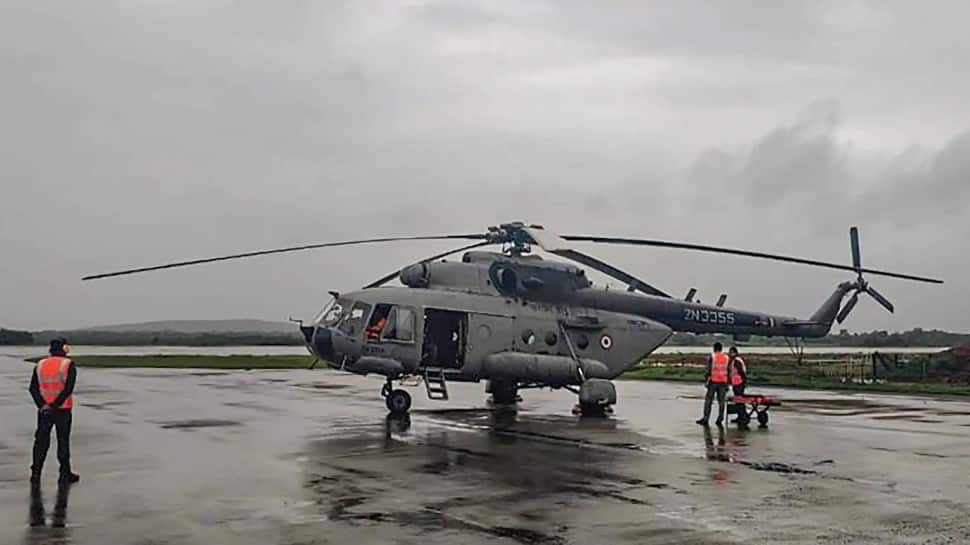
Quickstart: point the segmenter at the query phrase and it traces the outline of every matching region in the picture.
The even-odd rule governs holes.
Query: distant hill
[[[300,345],[304,340],[294,323],[246,319],[232,320],[178,320],[109,325],[73,330],[48,330],[29,332],[17,332],[4,330],[0,338],[0,344],[45,344],[53,337],[66,336],[72,345],[124,346],[247,346],[270,345]]]
[[[118,333],[139,332],[173,332],[190,334],[211,333],[254,333],[271,334],[292,333],[297,330],[293,323],[248,319],[234,319],[232,320],[183,320],[157,321],[99,326],[80,329],[76,331],[89,332],[114,332]]]

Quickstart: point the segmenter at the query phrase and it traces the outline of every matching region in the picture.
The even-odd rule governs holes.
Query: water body
[[[217,347],[153,346],[81,346],[73,345],[71,353],[78,356],[91,355],[210,355],[217,356],[240,355],[309,355],[303,346],[239,346]],[[942,352],[946,347],[805,347],[804,354],[866,354],[875,351],[887,353],[906,353],[913,354]],[[0,350],[0,355],[20,358],[45,355],[45,346],[2,346]],[[703,354],[711,351],[709,346],[668,346],[657,349],[656,353],[665,354]],[[754,354],[790,354],[790,349],[785,346],[741,346],[742,352]]]

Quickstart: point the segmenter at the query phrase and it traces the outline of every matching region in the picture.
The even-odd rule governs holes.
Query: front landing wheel
[[[412,401],[410,394],[406,391],[401,389],[394,389],[385,398],[387,409],[393,414],[404,414],[408,412],[411,407]]]

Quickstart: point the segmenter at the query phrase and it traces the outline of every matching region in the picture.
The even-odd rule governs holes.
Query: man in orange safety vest
[[[731,383],[734,396],[740,396],[744,395],[747,380],[747,372],[746,363],[743,358],[739,355],[738,349],[733,345],[729,350],[730,369],[732,374],[732,379]]]
[[[695,422],[706,427],[709,423],[709,418],[714,397],[717,396],[718,406],[718,415],[715,422],[718,427],[722,427],[726,408],[726,397],[728,386],[732,380],[732,375],[728,355],[723,352],[723,346],[719,341],[713,344],[713,352],[707,362],[705,375],[706,391],[703,417]]]
[[[70,437],[72,420],[73,392],[77,374],[74,362],[68,357],[69,349],[66,339],[59,337],[50,341],[49,356],[39,361],[32,376],[29,391],[38,409],[37,424],[33,448],[33,463],[31,467],[31,483],[39,483],[42,470],[50,445],[50,436],[52,428],[56,429],[57,441],[57,455],[60,468],[60,483],[74,483],[79,481],[79,476],[71,471],[70,454]]]

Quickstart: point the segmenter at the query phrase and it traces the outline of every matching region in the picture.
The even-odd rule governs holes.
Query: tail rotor
[[[850,290],[854,293],[851,297],[841,309],[837,315],[836,321],[841,324],[857,304],[860,293],[864,293],[870,296],[879,304],[891,313],[894,312],[894,306],[886,297],[881,294],[864,279],[861,261],[861,253],[859,239],[859,232],[857,227],[850,227],[850,238],[853,268],[857,275],[856,281],[851,285]]]

